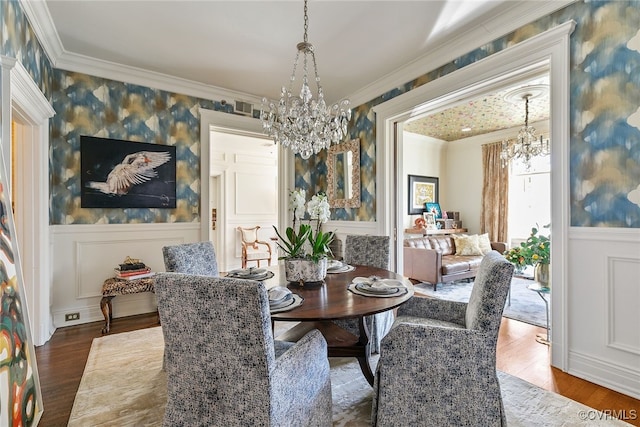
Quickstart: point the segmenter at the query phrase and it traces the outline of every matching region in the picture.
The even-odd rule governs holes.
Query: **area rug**
[[[512,319],[528,323],[537,326],[546,327],[546,314],[545,303],[537,293],[527,288],[534,281],[520,278],[513,278],[510,290],[510,306],[508,301],[504,309],[503,316]],[[439,284],[436,291],[433,291],[433,285],[425,283],[415,284],[415,293],[428,295],[436,298],[467,302],[469,299],[474,282],[461,282]],[[548,300],[550,295],[546,295]]]
[[[94,339],[81,382],[75,399],[68,426],[73,427],[100,426],[161,426],[166,398],[166,376],[161,369],[163,352],[163,339],[160,326],[126,333],[110,335]],[[579,417],[586,412],[597,414],[592,409],[562,396],[542,389],[510,375],[499,372],[500,380],[509,427],[550,426],[628,425],[618,420],[610,420],[604,424],[599,416],[595,422],[584,421]],[[352,358],[331,358],[331,372],[333,403],[333,425],[345,427],[370,426],[372,389],[362,375],[358,363]]]

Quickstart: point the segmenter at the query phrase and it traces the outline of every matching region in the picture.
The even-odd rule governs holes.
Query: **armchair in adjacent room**
[[[258,231],[261,227],[259,226],[249,228],[241,227],[236,228],[240,232],[242,249],[242,268],[246,268],[249,261],[256,261],[258,268],[260,265],[260,260],[267,260],[270,267],[271,263],[272,250],[270,245],[265,241],[258,240]]]
[[[166,246],[162,248],[163,255],[166,271],[208,276],[219,276],[219,273],[215,251],[212,242],[207,241],[190,243]]]
[[[271,325],[268,296],[265,285],[258,281],[168,273],[158,273],[154,282],[165,345],[167,384],[167,402],[163,426],[190,425],[222,426],[226,425],[269,426],[332,426],[332,395],[326,342],[318,330],[313,330],[296,343],[274,343]]]
[[[398,315],[391,330],[382,341],[380,356],[375,379],[372,418],[373,425],[474,426],[500,426],[506,424],[500,389],[496,369],[496,346],[502,314],[513,273],[513,265],[495,250],[483,257],[468,303],[429,298],[413,298],[398,308]]]

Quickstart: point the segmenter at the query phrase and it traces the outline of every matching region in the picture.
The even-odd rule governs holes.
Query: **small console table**
[[[129,280],[120,279],[113,277],[104,281],[102,288],[102,297],[100,303],[100,307],[105,319],[105,324],[102,330],[103,335],[109,333],[110,329],[110,325],[113,319],[111,314],[113,313],[111,300],[116,296],[120,295],[133,294],[145,292],[154,292],[154,282],[153,277]]]
[[[464,233],[468,232],[468,228],[442,229],[421,229],[411,228],[409,229],[404,229],[405,233],[410,234],[420,234],[424,236],[435,235],[446,235]]]

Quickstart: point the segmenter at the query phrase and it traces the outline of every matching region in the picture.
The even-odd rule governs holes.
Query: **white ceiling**
[[[184,88],[180,94],[218,93],[254,103],[263,96],[276,100],[282,86],[288,84],[298,43],[303,39],[303,0],[269,1],[110,0],[21,0],[26,12],[55,67],[170,90],[172,84]],[[572,0],[425,0],[402,1],[311,0],[309,4],[309,41],[314,44],[321,81],[328,103],[349,97],[355,106],[445,63],[483,42],[487,42],[567,4]]]

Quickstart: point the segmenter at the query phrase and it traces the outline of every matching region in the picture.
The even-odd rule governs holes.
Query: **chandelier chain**
[[[304,37],[303,39],[304,43],[308,43],[308,8],[307,1],[305,0],[304,7]]]

